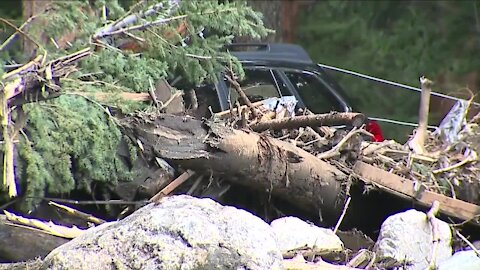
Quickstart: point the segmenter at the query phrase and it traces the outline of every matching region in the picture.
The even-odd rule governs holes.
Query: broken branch
[[[427,213],[427,219],[431,226],[432,230],[432,241],[433,243],[431,261],[430,259],[429,269],[436,269],[436,259],[438,247],[440,239],[438,225],[438,221],[436,218],[436,216],[439,210],[440,206],[440,205],[438,201],[434,201],[431,208]]]
[[[330,112],[332,113],[298,116],[287,118],[271,120],[258,123],[251,126],[252,130],[259,132],[269,129],[271,130],[288,129],[295,129],[301,127],[316,127],[328,125],[352,125],[355,127],[360,127],[365,123],[366,119],[365,115],[360,113],[355,113],[345,112],[341,113],[337,112]]]
[[[230,82],[239,95],[242,100],[250,109],[254,117],[257,117],[257,114],[255,109],[243,90],[238,82],[228,75],[225,75],[226,79]]]
[[[334,147],[331,149],[325,152],[321,153],[317,155],[317,158],[322,159],[328,159],[340,154],[340,150],[343,145],[354,135],[360,133],[362,133],[370,136],[373,137],[373,135],[366,131],[362,129],[358,129],[354,128]]]
[[[169,194],[188,179],[195,174],[195,172],[191,170],[187,170],[187,171],[183,173],[155,195],[150,199],[150,202],[159,203],[161,199]]]
[[[71,215],[79,217],[85,220],[99,225],[105,223],[106,221],[102,219],[96,217],[90,214],[85,213],[76,209],[54,202],[50,201],[49,204],[50,205],[54,206],[67,213]]]
[[[422,76],[420,79],[421,87],[422,90],[419,110],[419,114],[418,127],[416,130],[414,137],[410,140],[408,144],[415,153],[423,155],[426,154],[425,143],[427,132],[428,119],[429,111],[430,97],[432,81]]]
[[[348,208],[351,201],[351,197],[349,196],[345,204],[341,215],[333,231],[334,235],[337,232],[342,222]]]

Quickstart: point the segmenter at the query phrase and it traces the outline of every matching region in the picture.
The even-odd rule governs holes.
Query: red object
[[[369,132],[373,135],[374,135],[374,141],[376,142],[380,142],[384,141],[384,139],[382,131],[379,125],[376,121],[371,120],[367,123],[366,130]]]

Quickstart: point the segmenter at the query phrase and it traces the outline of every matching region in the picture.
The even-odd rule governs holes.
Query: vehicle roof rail
[[[283,43],[236,43],[225,46],[230,52],[241,60],[270,60],[274,61],[277,60],[293,62],[310,63],[314,63],[306,51],[300,46],[295,44]]]

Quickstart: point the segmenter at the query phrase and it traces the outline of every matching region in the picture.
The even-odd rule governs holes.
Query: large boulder
[[[283,269],[282,256],[278,249],[270,226],[257,217],[245,211],[230,207],[223,206],[209,199],[199,199],[184,195],[164,198],[159,205],[150,204],[138,210],[134,213],[121,221],[105,224],[89,230],[84,234],[52,251],[44,260],[43,269],[103,269],[265,269]]]
[[[279,249],[285,254],[291,251],[300,250],[307,248],[311,249],[314,253],[319,254],[342,251],[344,247],[342,242],[338,236],[334,234],[332,230],[315,226],[295,217],[283,217],[275,220],[271,222],[271,226],[273,229]]]
[[[438,265],[437,270],[476,270],[480,269],[480,258],[474,250],[469,250],[465,251],[460,251],[456,253],[451,257],[447,260],[443,261]]]
[[[384,262],[392,261],[403,262],[408,270],[423,270],[428,268],[433,254],[432,228],[425,213],[414,210],[408,210],[408,211],[396,214],[389,217],[385,220],[381,227],[380,234],[375,246],[375,250],[377,257],[377,261]],[[451,242],[452,238],[450,227],[447,223],[437,219],[438,225],[438,235],[440,239],[436,253],[436,263],[442,262],[452,256]]]

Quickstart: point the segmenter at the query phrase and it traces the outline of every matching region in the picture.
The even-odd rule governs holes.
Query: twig
[[[225,77],[232,85],[239,95],[243,101],[250,109],[252,113],[252,114],[255,118],[258,116],[256,111],[249,99],[246,95],[244,91],[242,89],[239,83],[235,80],[229,75],[225,75]]]
[[[19,32],[17,31],[14,33],[1,44],[3,45],[0,45],[0,52],[4,50],[9,44],[10,42],[14,40]],[[26,26],[37,17],[41,14],[35,14],[27,19],[18,29],[22,31],[23,31]],[[43,12],[47,12],[49,10],[47,9]]]
[[[433,245],[432,250],[432,254],[429,266],[430,269],[436,269],[436,260],[438,247],[440,239],[439,233],[438,222],[438,218],[437,220],[435,216],[436,216],[440,208],[440,204],[439,202],[435,200],[432,204],[431,208],[427,213],[427,219],[430,224],[431,224],[432,232]]]
[[[451,179],[444,179],[447,183],[449,186],[451,194],[451,196],[453,199],[457,199],[456,192],[455,194],[455,189],[451,181],[449,180]],[[434,177],[433,174],[432,172],[432,177]]]
[[[311,141],[305,143],[304,146],[307,146],[314,143],[321,141],[325,141],[326,139],[323,137],[311,127],[309,126],[308,126],[304,129],[308,132],[315,137],[315,139]]]
[[[17,224],[26,225],[31,228],[35,229],[39,229],[49,234],[61,237],[68,238],[74,238],[84,233],[86,231],[75,227],[77,226],[69,227],[63,226],[55,224],[52,222],[45,222],[35,219],[27,218],[13,214],[4,210],[4,213],[7,219],[8,220]]]
[[[165,109],[170,103],[178,97],[182,95],[183,93],[183,91],[177,90],[166,102],[162,104],[162,105],[159,109],[159,111],[161,111]]]
[[[88,56],[93,53],[91,49],[92,48],[87,47],[76,52],[58,58],[51,61],[50,62],[55,64],[60,62],[64,63],[64,62],[68,63],[72,62],[72,59],[76,60],[80,58]]]
[[[149,201],[150,202],[159,203],[161,199],[169,194],[180,185],[190,178],[192,176],[196,173],[195,172],[191,170],[187,170],[186,172],[182,173],[179,177],[174,180],[168,185],[152,197]]]
[[[366,249],[361,249],[357,254],[356,256],[349,260],[349,261],[346,265],[346,266],[351,267],[357,267],[366,262],[370,262],[372,259],[374,255],[373,256],[373,252]]]
[[[343,220],[349,206],[351,199],[351,197],[349,196],[345,204],[342,212],[339,218],[333,231],[333,232],[335,235],[339,228]]]
[[[298,140],[304,135],[305,131],[305,129],[301,127],[300,129],[299,127],[299,132],[297,136],[296,137],[293,142],[295,146],[296,145],[297,145]]]
[[[27,198],[38,198],[42,199],[46,201],[53,201],[62,203],[66,203],[78,205],[88,205],[92,204],[99,205],[138,205],[145,204],[149,201],[145,200],[137,201],[113,200],[104,200],[94,201],[96,200],[90,201],[82,201],[66,199],[54,198],[50,198],[46,197],[44,198],[32,196],[28,196]]]
[[[21,34],[33,43],[39,48],[45,51],[42,46],[26,33],[21,29],[17,27],[13,24],[7,20],[2,18],[0,18],[0,22],[1,21],[6,24],[13,28],[17,32]]]
[[[114,22],[109,25],[104,27],[105,28],[109,26],[119,27],[120,28],[126,26],[121,24],[121,23],[127,21],[127,22],[130,20],[126,20],[124,19],[131,15],[132,15],[136,8],[141,6],[141,5],[145,4],[145,0],[139,0],[139,1],[130,7],[128,11]],[[155,9],[158,4],[151,7],[151,9]],[[146,16],[150,15],[147,10],[145,13]],[[161,6],[159,7],[163,7],[163,5],[164,4],[160,4]],[[105,16],[105,22],[107,19],[105,14]]]
[[[336,146],[329,150],[325,152],[321,153],[317,155],[317,158],[322,159],[328,159],[340,154],[340,148],[354,135],[359,134],[357,133],[362,133],[373,137],[373,135],[366,131],[362,129],[357,129],[355,126]]]
[[[380,143],[370,148],[368,148],[363,151],[363,155],[367,156],[374,153],[375,152],[381,149],[395,144],[396,142],[391,140],[387,140],[385,141]]]
[[[4,80],[6,80],[10,78],[15,75],[22,74],[20,73],[26,72],[31,70],[41,64],[40,63],[40,62],[43,57],[43,55],[39,55],[31,61],[7,73],[3,74],[1,79]]]
[[[149,94],[151,99],[154,103],[157,108],[159,107],[159,103],[160,104],[155,92],[155,86],[154,88],[153,83],[150,77],[149,80],[150,87],[148,91]]]
[[[203,175],[200,175],[195,181],[191,188],[188,190],[186,194],[188,195],[192,195],[194,191],[195,191],[202,181],[204,177]]]
[[[470,241],[457,230],[455,230],[455,232],[457,235],[459,237],[478,255],[476,256],[480,256],[480,252]]]
[[[428,155],[424,155],[412,153],[411,151],[407,151],[391,149],[387,149],[386,148],[385,153],[392,153],[397,154],[408,155],[408,159],[411,160],[412,163],[414,159],[428,162],[433,163],[437,161],[439,159],[435,158],[434,158]]]
[[[60,209],[65,212],[74,216],[77,216],[90,222],[97,224],[101,224],[106,223],[106,221],[102,219],[96,217],[90,214],[88,214],[70,207],[60,204],[50,201],[52,202],[47,203]]]
[[[446,172],[460,167],[470,162],[473,162],[478,160],[478,158],[476,157],[472,157],[472,155],[469,155],[468,157],[461,161],[457,163],[450,166],[444,168],[438,169],[432,171],[433,174],[437,174]]]
[[[216,113],[215,112],[215,116],[221,119],[227,117],[228,117],[238,112],[237,108],[232,108],[234,107],[230,105],[230,109]],[[252,103],[253,108],[254,107],[258,107],[264,104],[264,101],[259,101]],[[247,105],[244,105],[240,106],[240,109],[248,108],[248,106]],[[231,104],[230,100],[229,99],[229,104]]]
[[[124,32],[125,35],[130,37],[137,41],[142,42],[142,43],[145,42],[145,39],[137,36],[133,34],[128,32]]]

